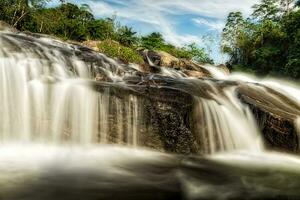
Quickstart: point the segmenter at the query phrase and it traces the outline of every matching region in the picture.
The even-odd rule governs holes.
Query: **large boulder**
[[[152,51],[141,49],[143,50],[140,50],[141,55],[143,55],[145,62],[149,65],[148,69],[152,72],[160,72],[159,67],[165,67],[180,71],[182,72],[189,77],[202,78],[212,78],[212,76],[210,72],[206,69],[199,65],[187,59],[177,58],[166,52],[162,51]]]
[[[270,149],[288,152],[292,152],[296,153],[300,151],[299,140],[299,129],[298,131],[296,123],[299,118],[300,114],[300,107],[298,103],[288,98],[284,95],[278,92],[266,87],[261,85],[249,84],[244,84],[238,87],[238,94],[243,103],[247,104],[250,108],[254,115],[256,119],[263,136],[264,141],[266,146]]]
[[[171,67],[177,64],[178,62],[179,64],[179,59],[166,52],[162,51],[158,51],[154,52],[156,53],[152,52],[152,55],[156,55],[152,58],[154,58],[154,63],[159,65],[160,66],[166,66]],[[156,61],[155,58],[158,58]],[[152,59],[151,57],[150,59]]]

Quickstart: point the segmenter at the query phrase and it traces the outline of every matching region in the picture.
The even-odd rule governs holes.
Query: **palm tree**
[[[133,31],[134,30],[130,27],[125,26],[121,27],[118,31],[118,39],[121,44],[125,46],[130,46],[134,45],[137,41],[137,37],[135,36],[137,32]]]

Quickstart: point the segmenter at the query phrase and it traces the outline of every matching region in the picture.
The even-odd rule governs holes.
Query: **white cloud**
[[[117,17],[129,22],[139,22],[151,27],[151,30],[161,32],[166,40],[171,43],[177,45],[182,45],[194,42],[200,45],[203,44],[201,35],[185,34],[179,34],[176,30],[176,22],[169,16],[181,16],[190,15],[195,17],[190,19],[194,24],[206,26],[208,31],[221,31],[223,27],[225,19],[229,12],[234,11],[242,11],[245,15],[249,15],[251,11],[251,6],[260,0],[69,0],[78,3],[85,3],[89,4],[95,15],[99,17],[108,17],[113,15],[117,15]]]
[[[192,19],[193,22],[198,25],[203,25],[207,27],[211,30],[221,31],[223,29],[224,25],[224,21],[222,20],[209,20],[202,18],[196,18]]]
[[[146,14],[159,12],[164,13],[180,15],[187,14],[192,14],[219,19],[224,19],[230,11],[241,11],[247,15],[251,12],[251,6],[259,1],[259,0],[220,0],[161,0],[109,0],[105,1],[101,0],[89,0],[84,2],[93,2],[93,5],[98,5],[98,9],[100,5],[105,5],[108,9],[107,5],[111,5],[111,3],[117,4],[119,6],[110,6],[108,10],[104,10],[104,13],[108,12],[113,13],[116,11],[122,16],[126,17],[130,17],[137,14],[142,14],[144,15],[139,15],[141,19],[150,17]],[[98,11],[101,12],[101,10]]]
[[[221,30],[224,24],[224,20],[229,12],[239,10],[243,12],[247,15],[250,13],[250,7],[258,1],[258,0],[204,0],[126,0],[89,0],[84,2],[90,5],[96,16],[111,16],[115,14],[120,18],[127,20],[132,20],[146,23],[150,26],[159,31],[165,36],[166,40],[176,44],[184,44],[192,41],[197,42],[201,41],[200,37],[195,35],[178,35],[175,30],[174,26],[174,22],[166,17],[168,15],[183,15],[190,14],[198,16],[197,18],[191,19],[195,24],[208,26],[207,27],[212,30]],[[206,18],[211,18],[211,20],[203,19]]]

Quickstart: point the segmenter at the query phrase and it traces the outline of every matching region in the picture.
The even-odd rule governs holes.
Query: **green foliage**
[[[300,60],[299,58],[297,59],[290,59],[286,65],[285,68],[285,73],[293,78],[298,79],[300,78]]]
[[[194,62],[203,63],[208,63],[213,64],[213,62],[208,56],[203,48],[198,48],[195,43],[191,43],[193,44],[188,45],[186,49],[187,53],[189,53],[192,60],[196,61]]]
[[[141,38],[141,46],[146,48],[150,50],[155,50],[163,48],[163,47],[165,44],[163,37],[160,33],[156,32],[154,32],[150,34]]]
[[[225,27],[223,30],[222,37],[222,43],[221,48],[224,53],[234,53],[234,50],[237,44],[237,39],[239,38],[235,37],[235,36],[239,35],[242,31],[244,27],[245,21],[243,18],[242,13],[240,12],[233,12],[229,13]]]
[[[115,23],[114,19],[110,18],[105,18],[107,19],[102,19],[94,20],[88,23],[87,30],[87,36],[89,39],[96,40],[116,39],[115,27]]]
[[[0,19],[12,25],[18,29],[23,31],[23,30],[57,36],[65,40],[73,40],[77,41],[92,40],[99,40],[104,41],[100,46],[100,50],[110,56],[119,58],[127,62],[143,63],[143,59],[134,51],[139,47],[143,47],[152,50],[158,50],[165,51],[179,58],[193,59],[195,61],[203,63],[204,62],[212,62],[212,61],[202,48],[199,48],[194,44],[184,47],[176,47],[166,42],[161,34],[157,32],[155,32],[141,38],[137,37],[136,32],[130,27],[126,26],[122,26],[116,21],[116,17],[101,19],[95,19],[90,7],[86,4],[78,5],[72,4],[62,0],[59,6],[50,8],[44,7],[46,2],[52,1],[50,0],[0,0]],[[116,43],[111,41],[118,41]]]
[[[118,29],[117,34],[117,39],[120,43],[121,44],[125,46],[132,47],[136,45],[138,41],[138,38],[136,37],[136,33],[131,27],[123,26],[122,27]]]
[[[118,58],[123,61],[127,63],[134,63],[141,64],[144,62],[142,56],[141,56],[134,50],[130,48],[119,44],[118,42],[110,40],[105,40],[100,43],[98,47],[99,47],[100,52],[104,53],[106,55],[114,58]]]
[[[229,65],[238,67],[233,67],[233,69],[241,69],[241,66],[247,66],[251,71],[254,70],[256,74],[263,75],[273,74],[274,75],[285,75],[296,79],[300,79],[299,66],[300,50],[300,10],[291,10],[290,6],[292,2],[291,0],[279,1],[271,0],[273,1],[262,0],[261,3],[254,6],[254,11],[253,16],[255,16],[254,20],[247,19],[247,20],[242,19],[240,15],[229,14],[226,26],[223,32],[222,50],[230,56]],[[237,21],[241,22],[243,23],[237,23]]]
[[[252,14],[253,18],[261,21],[268,20],[276,20],[278,17],[280,13],[280,9],[278,6],[278,0],[260,0],[262,1],[258,4],[256,4],[252,7],[254,10]]]
[[[15,28],[22,29],[23,24],[27,21],[31,20],[31,15],[34,11],[43,7],[48,0],[1,0],[0,3],[0,20],[6,21],[8,23],[15,27]]]
[[[208,54],[207,54],[203,48],[199,48],[195,43],[191,44],[184,47],[179,48],[165,42],[161,34],[159,33],[155,33],[155,32],[141,38],[142,47],[152,50],[159,50],[164,51],[178,58],[182,58],[194,60],[195,62],[204,63],[213,63],[212,59],[210,59]]]

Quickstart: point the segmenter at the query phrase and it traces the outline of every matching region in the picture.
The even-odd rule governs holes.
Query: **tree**
[[[186,51],[187,49],[187,51],[190,55],[192,60],[198,63],[208,63],[213,64],[213,62],[209,57],[203,48],[200,48],[194,43],[188,45]]]
[[[159,33],[158,32],[154,32],[146,36],[141,38],[142,45],[141,43],[141,45],[146,48],[152,50],[161,48],[165,43],[163,36]]]
[[[283,12],[286,14],[289,14],[292,9],[292,2],[293,4],[294,0],[280,0],[280,4],[283,8]]]
[[[130,27],[126,26],[122,26],[122,27],[118,29],[117,34],[117,39],[120,43],[121,44],[125,46],[129,46],[128,47],[132,46],[136,44],[138,39],[136,36],[136,33],[138,32],[132,31],[134,30]]]
[[[90,39],[106,40],[107,39],[114,39],[116,38],[115,27],[115,19],[113,18],[107,18],[105,19],[99,19],[91,21],[89,23],[87,29],[88,27],[88,34]]]
[[[279,4],[278,0],[260,0],[262,1],[258,4],[256,4],[252,7],[254,10],[252,14],[252,17],[256,20],[260,21],[269,20],[277,20],[280,14],[280,11]]]
[[[283,75],[297,79],[300,79],[300,10],[290,8],[294,2],[290,0],[262,0],[261,3],[254,6],[253,18],[245,20],[242,19],[241,14],[237,14],[231,13],[228,18],[227,22],[222,35],[222,50],[230,56],[229,64],[235,69],[237,68],[250,70],[259,75],[270,75],[283,76]]]
[[[136,32],[130,27],[126,26],[122,26],[117,22],[115,16],[104,19],[95,19],[90,7],[86,4],[78,5],[70,3],[60,0],[61,4],[56,7],[44,7],[45,3],[51,0],[0,0],[0,20],[13,24],[17,29],[57,36],[63,39],[70,40],[81,41],[89,39],[96,40],[108,41],[107,44],[102,46],[105,50],[106,53],[110,52],[110,54],[116,53],[126,59],[127,61],[136,59],[141,60],[135,54],[135,49],[139,46],[154,50],[162,50],[180,58],[193,59],[202,62],[206,60],[211,61],[203,49],[196,47],[196,45],[192,45],[185,47],[176,47],[173,45],[166,42],[161,34],[157,32],[155,32],[141,38],[136,36]],[[116,44],[116,48],[109,49]]]
[[[238,46],[238,37],[241,33],[244,30],[246,21],[244,19],[241,12],[233,12],[229,13],[225,27],[223,30],[222,34],[221,49],[223,53],[229,54],[231,62],[235,63],[238,59],[240,56],[240,54]]]
[[[285,74],[294,78],[299,79],[300,79],[300,10],[298,10],[298,11],[290,13],[289,15],[284,18],[283,23],[284,29],[286,33],[288,36],[288,57],[287,55],[288,60],[285,66]]]
[[[275,22],[268,20],[258,25],[258,28],[255,34],[255,48],[253,52],[254,57],[253,58],[253,63],[250,64],[256,67],[257,72],[263,75],[270,73],[283,73],[283,67],[287,61],[286,60],[286,34],[282,28],[281,24]]]
[[[21,29],[21,25],[29,15],[37,9],[38,9],[42,8],[45,4],[46,3],[50,1],[51,0],[1,0],[0,3],[0,19],[1,19],[7,22],[13,26]]]

